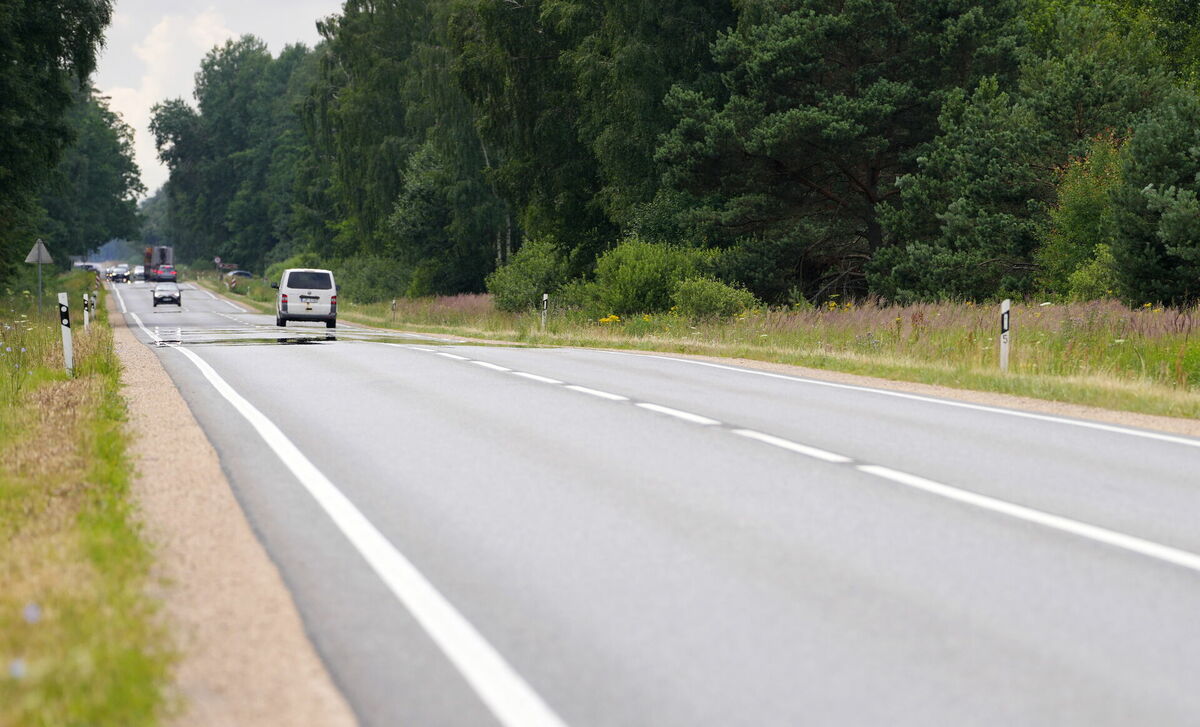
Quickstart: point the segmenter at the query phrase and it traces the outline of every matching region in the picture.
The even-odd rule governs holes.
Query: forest
[[[67,265],[68,256],[84,256],[114,238],[133,238],[141,233],[136,199],[145,192],[132,153],[132,131],[89,83],[105,31],[112,18],[112,3],[107,0],[74,1],[70,0],[0,0],[0,285],[9,282],[28,268],[22,262],[37,238],[45,239],[58,264]]]
[[[528,309],[545,291],[570,304],[614,312],[661,309],[671,301],[661,290],[688,280],[770,305],[818,305],[834,297],[886,301],[1115,298],[1130,303],[1192,304],[1200,297],[1200,7],[1187,0],[937,0],[919,3],[874,0],[346,0],[338,14],[315,21],[322,40],[313,48],[293,44],[276,55],[250,35],[211,49],[197,70],[193,99],[165,99],[154,108],[152,132],[171,177],[132,220],[131,201],[142,191],[128,155],[129,132],[86,82],[106,17],[72,17],[65,1],[60,13],[70,27],[24,28],[0,19],[0,35],[23,39],[16,52],[54,60],[0,70],[0,104],[41,124],[0,124],[0,183],[0,278],[14,251],[40,232],[74,251],[128,234],[176,246],[179,260],[207,265],[216,255],[259,273],[284,263],[329,266],[354,300],[490,291],[501,308]]]

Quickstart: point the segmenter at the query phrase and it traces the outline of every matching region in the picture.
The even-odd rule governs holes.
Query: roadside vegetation
[[[53,292],[68,291],[73,302],[95,283],[92,274],[77,273],[48,281],[44,316],[37,316],[36,289],[26,277],[12,281],[0,297],[0,543],[0,726],[29,727],[72,725],[157,725],[167,706],[164,691],[172,658],[146,589],[152,555],[140,535],[129,500],[130,466],[126,456],[125,411],[119,392],[119,369],[104,308],[86,332],[77,307],[72,311],[76,373],[70,378],[63,369],[61,340]]]
[[[543,331],[538,310],[504,311],[490,294],[411,298],[363,304],[345,296],[339,304],[339,317],[373,326],[539,345],[597,346],[751,359],[952,387],[1004,393],[1165,416],[1200,418],[1200,346],[1197,341],[1200,308],[1168,308],[1150,304],[1130,307],[1115,300],[1015,302],[1012,309],[1012,344],[1009,373],[999,372],[999,308],[992,303],[952,302],[887,305],[877,301],[829,300],[823,305],[765,306],[741,289],[689,279],[673,282],[663,277],[659,292],[674,302],[668,310],[648,313],[617,312],[598,301],[620,297],[617,292],[583,291],[582,300],[553,296]],[[265,312],[273,309],[274,292],[266,280],[241,281],[231,290],[211,275],[200,274],[201,281],[213,289],[236,296]]]

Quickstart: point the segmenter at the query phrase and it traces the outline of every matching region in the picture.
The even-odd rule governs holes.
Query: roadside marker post
[[[60,292],[58,297],[60,320],[60,326],[62,334],[65,367],[68,375],[73,375],[73,346],[69,313],[69,300],[67,292]]]
[[[88,293],[84,292],[83,295],[83,318],[85,331],[90,328],[90,310]]]
[[[393,326],[396,322],[397,304],[397,300],[393,299],[390,306],[391,314],[391,319]]]
[[[1011,299],[1005,299],[1001,305],[1001,323],[1000,346],[1000,367],[1002,372],[1007,372],[1009,360],[1010,338],[1010,321]]]
[[[548,309],[548,293],[544,293],[542,299],[542,304],[540,316],[540,325],[541,331],[545,331]]]

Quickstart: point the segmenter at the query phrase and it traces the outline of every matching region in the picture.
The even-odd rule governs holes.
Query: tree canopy
[[[1069,293],[1073,280],[1119,280],[1115,295],[1193,300],[1200,290],[1135,285],[1135,279],[1188,277],[1191,197],[1179,174],[1200,172],[1187,157],[1150,165],[1146,141],[1191,97],[1200,55],[1194,6],[1172,0],[961,0],[842,2],[827,0],[450,0],[345,0],[339,13],[318,22],[322,43],[271,56],[261,41],[245,37],[213,50],[200,67],[193,101],[166,100],[156,108],[153,125],[162,158],[171,166],[165,231],[188,260],[223,255],[254,269],[306,252],[342,269],[360,298],[455,293],[526,279],[557,290],[594,279],[606,253],[625,241],[706,251],[704,274],[748,289],[769,304],[872,295],[896,301]],[[1120,158],[1121,180],[1086,198],[1080,189],[1106,149]],[[508,264],[531,268],[490,275]]]

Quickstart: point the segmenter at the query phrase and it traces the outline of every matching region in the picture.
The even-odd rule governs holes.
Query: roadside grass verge
[[[852,302],[802,309],[752,310],[727,320],[691,320],[673,313],[596,319],[574,310],[551,310],[545,331],[540,330],[539,314],[498,312],[486,294],[414,299],[398,298],[393,313],[390,301],[370,304],[339,301],[340,318],[373,326],[531,344],[611,348],[751,359],[897,380],[1000,393],[1163,416],[1200,418],[1200,310],[1141,306],[1132,309],[1113,301],[1062,304],[1014,303],[1012,311],[1012,347],[1008,374],[999,372],[999,306],[966,302],[892,306]],[[272,310],[274,297],[263,282],[248,297],[232,290],[233,296],[265,313]],[[227,294],[232,293],[211,279],[204,284]]]
[[[37,317],[35,296],[9,291],[0,302],[0,458],[0,584],[0,726],[155,725],[167,711],[165,691],[173,658],[146,588],[152,555],[140,536],[129,500],[130,468],[126,457],[125,412],[119,389],[119,369],[103,305],[96,321],[85,333],[76,302],[95,279],[89,273],[75,273],[47,285],[47,291],[68,291],[71,296],[76,370],[74,378],[65,375],[54,295],[48,294],[45,314]]]

